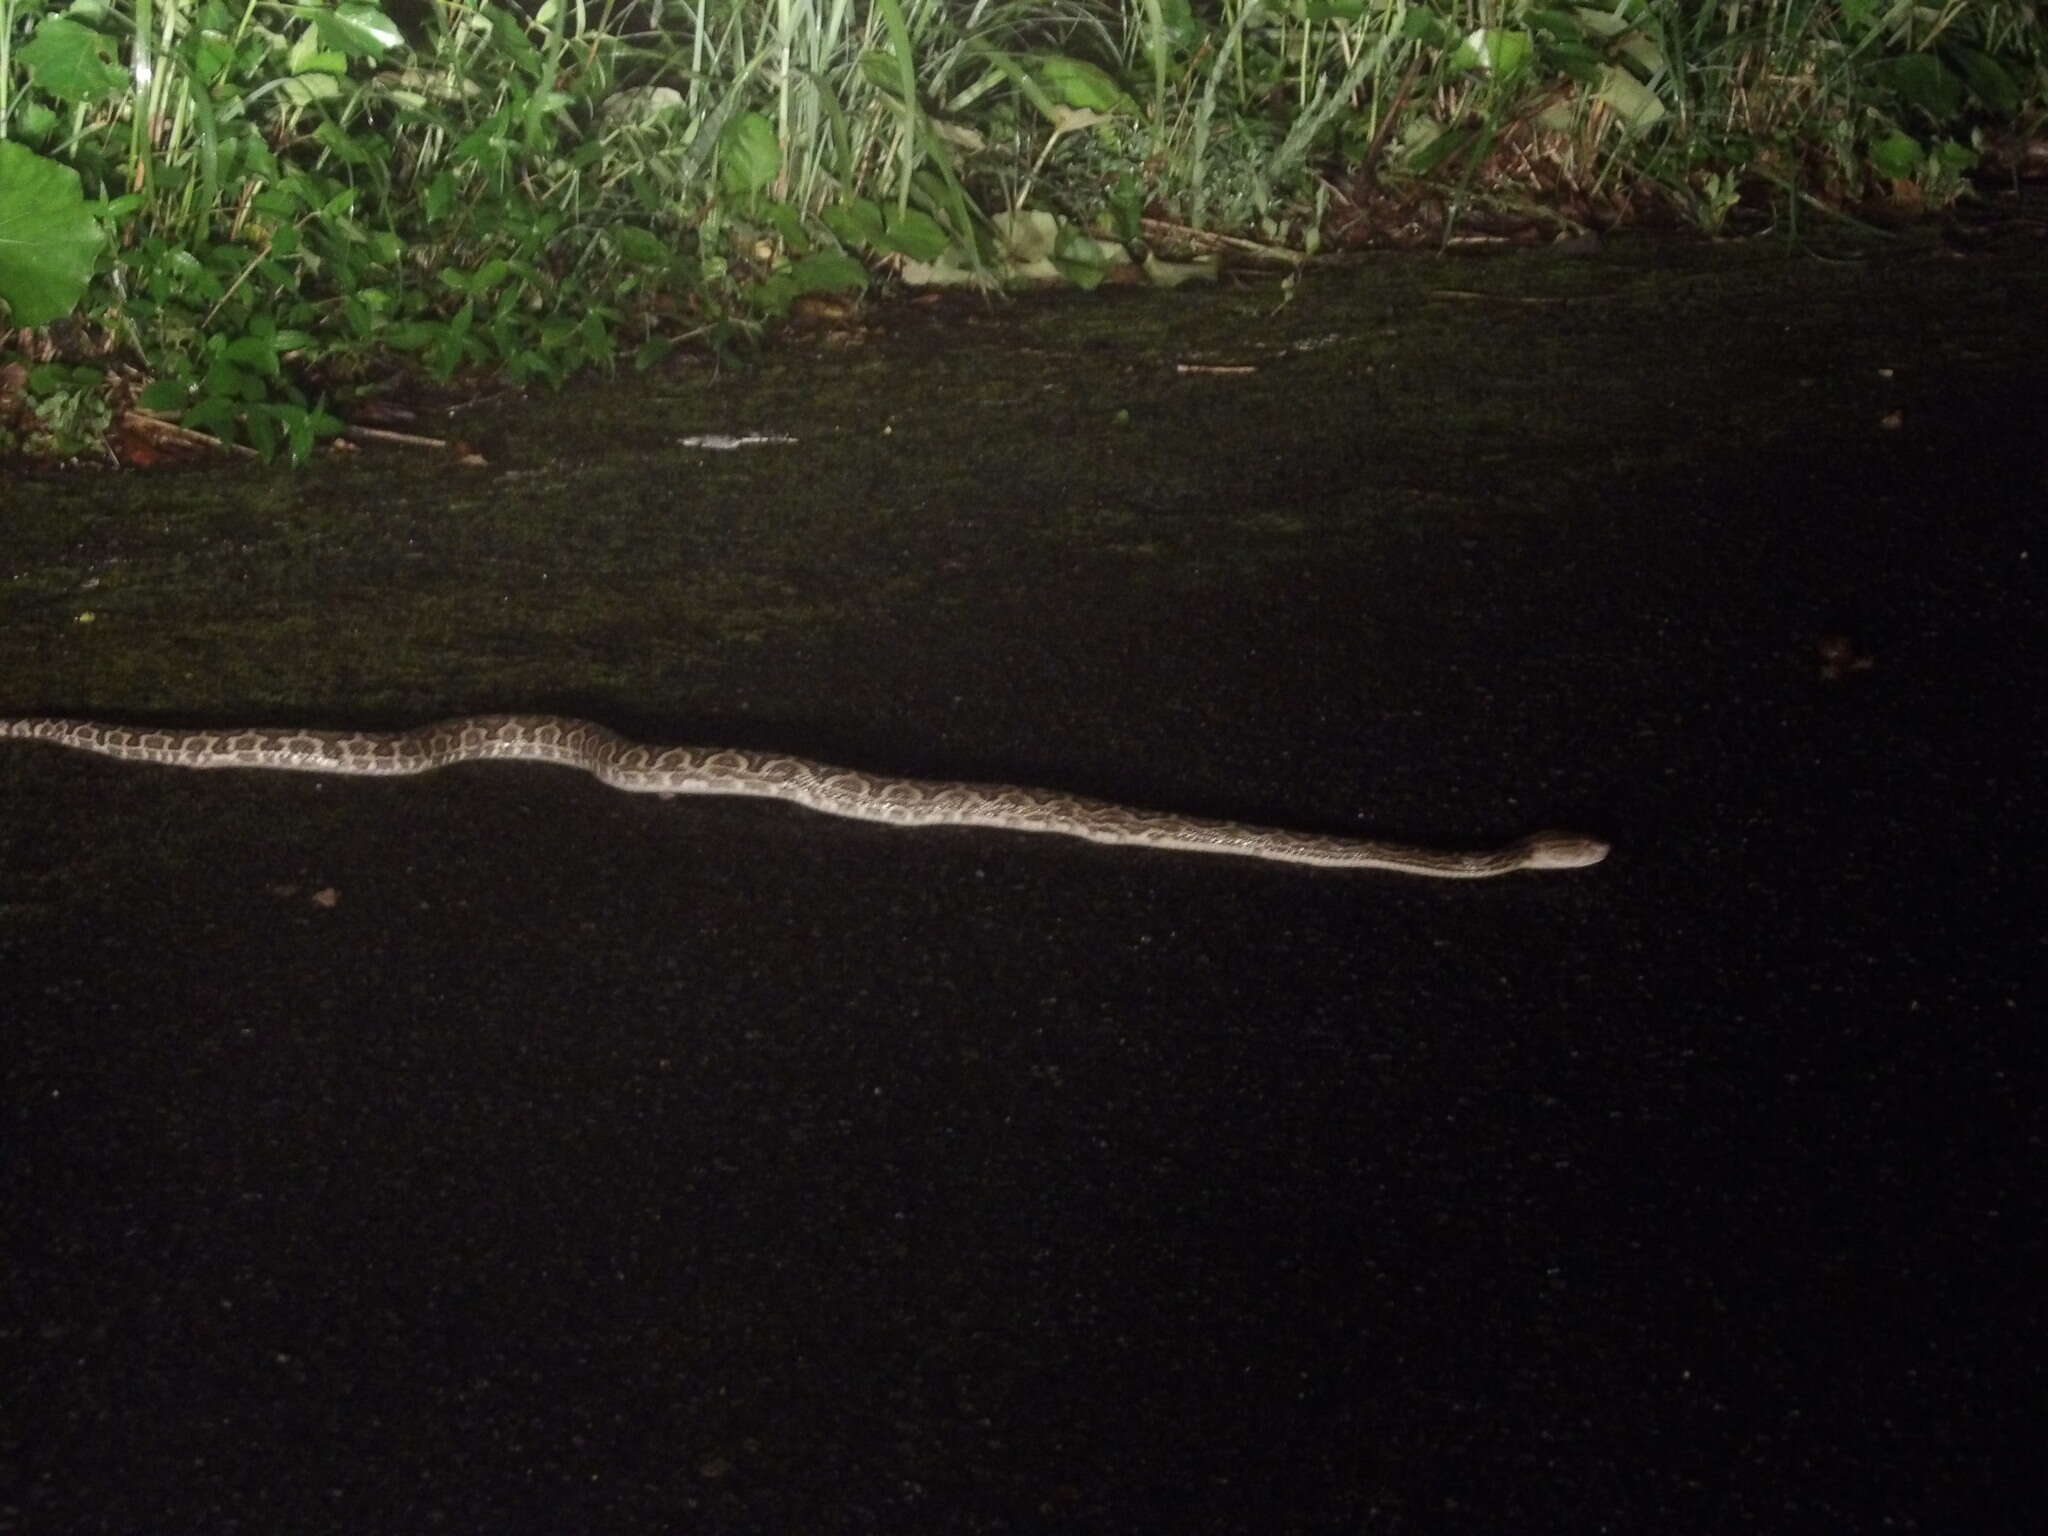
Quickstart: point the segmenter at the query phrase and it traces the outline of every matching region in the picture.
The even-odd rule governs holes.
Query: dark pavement
[[[1030,537],[913,508],[886,551],[904,580],[842,644],[755,663],[811,669],[845,702],[763,742],[888,770],[1021,779],[1193,811],[1474,844],[1558,823],[1612,838],[1611,861],[1585,873],[1442,885],[968,832],[905,833],[765,805],[624,797],[565,771],[478,766],[396,784],[153,770],[8,743],[1,769],[6,1439],[0,1529],[82,1532],[2023,1532],[2039,1520],[2042,654],[2045,382],[2033,342],[2008,357],[1911,366],[1768,443],[1714,440],[1564,506],[1371,501],[1374,469],[1323,421],[1272,454],[1216,435],[1217,477],[1254,463],[1309,526],[1287,553],[1203,575],[1226,503],[1135,510],[1117,536]],[[730,694],[720,734],[658,709],[632,720],[566,687],[528,707],[579,706],[654,738],[734,735],[750,702]],[[16,678],[0,709],[100,703]]]

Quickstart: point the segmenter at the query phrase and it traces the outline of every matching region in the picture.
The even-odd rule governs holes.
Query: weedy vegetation
[[[2048,96],[2048,49],[2032,0],[1593,0],[1054,0],[187,0],[0,0],[0,446],[48,457],[83,451],[130,405],[260,453],[304,460],[351,402],[404,378],[556,386],[587,369],[653,368],[678,345],[730,349],[813,295],[857,294],[882,281],[971,285],[1188,279],[1219,249],[1289,265],[1359,244],[1440,242],[1474,231],[1561,231],[1658,221],[1711,233],[1779,229],[1882,205],[1939,210],[1965,195],[2001,143],[2026,144]]]

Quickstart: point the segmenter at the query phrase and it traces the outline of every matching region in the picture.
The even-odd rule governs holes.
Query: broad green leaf
[[[948,248],[950,241],[943,229],[927,214],[914,209],[890,220],[880,239],[873,242],[878,249],[891,251],[921,262],[937,262]]]
[[[1004,51],[983,45],[977,45],[974,50],[977,56],[1010,81],[1040,113],[1051,118],[1058,106],[1042,86],[1016,57]]]
[[[782,158],[772,122],[759,112],[747,112],[731,117],[720,134],[720,177],[728,193],[738,195],[758,193],[772,182],[781,171]]]
[[[1468,34],[1448,62],[1452,69],[1483,69],[1503,79],[1512,77],[1526,65],[1533,52],[1533,38],[1529,32],[1517,29],[1478,28]]]
[[[275,458],[277,445],[274,420],[271,414],[273,407],[253,402],[243,415],[241,424],[250,447],[254,448],[263,461],[268,462]]]
[[[435,176],[427,185],[422,196],[422,201],[427,221],[431,224],[442,220],[455,202],[456,192],[454,179],[444,171]]]
[[[1603,68],[1600,87],[1596,93],[1599,99],[1611,107],[1626,126],[1633,130],[1646,128],[1660,121],[1667,113],[1660,99],[1625,69],[1611,65]]]
[[[1503,29],[1492,34],[1495,73],[1503,78],[1513,77],[1527,67],[1534,53],[1534,38],[1528,30],[1509,30]]]
[[[778,318],[786,315],[795,299],[801,295],[798,285],[789,272],[785,269],[749,286],[745,291],[748,302],[765,315]]]
[[[1668,65],[1663,50],[1644,32],[1632,31],[1616,45],[1621,53],[1634,63],[1644,75],[1653,78],[1667,71]]]
[[[1412,5],[1407,7],[1402,17],[1399,30],[1402,37],[1439,50],[1448,48],[1456,41],[1456,34],[1445,21],[1422,7]]]
[[[1939,123],[1953,119],[1962,109],[1964,93],[1961,80],[1936,57],[1928,54],[1911,54],[1879,61],[1870,68],[1870,76]]]
[[[879,206],[870,199],[848,199],[824,210],[822,218],[827,227],[846,244],[880,248],[884,237],[885,221]]]
[[[1925,152],[1920,143],[1905,133],[1895,132],[1872,142],[1869,153],[1872,164],[1883,175],[1897,179],[1911,179],[1919,171]]]
[[[1583,38],[1586,28],[1573,11],[1561,9],[1538,8],[1525,12],[1523,19],[1532,27],[1555,40]]]
[[[16,51],[15,59],[28,70],[30,81],[42,92],[66,102],[90,103],[125,91],[130,83],[128,73],[113,61],[118,51],[110,39],[66,17],[46,17],[31,40]]]
[[[220,281],[192,251],[182,248],[162,252],[155,269],[183,295],[209,303],[219,300],[226,291]]]
[[[436,322],[414,320],[393,323],[380,330],[380,339],[384,345],[396,350],[411,351],[423,349],[442,335],[443,327]]]
[[[343,3],[331,11],[316,11],[312,19],[321,39],[330,48],[354,57],[377,58],[390,49],[406,47],[406,39],[396,24],[377,6],[358,3]]]
[[[223,356],[229,361],[268,377],[275,377],[280,369],[275,348],[267,339],[251,336],[244,336],[230,341],[223,350]]]
[[[1965,174],[1976,170],[1983,158],[1973,147],[1955,140],[1945,139],[1934,148],[1934,158],[1943,169],[1958,174]]]
[[[137,397],[138,404],[149,411],[181,411],[190,401],[195,387],[189,379],[173,376],[160,378],[145,386]]]
[[[1127,95],[1111,76],[1093,64],[1059,55],[1047,55],[1033,60],[1033,71],[1050,95],[1069,107],[1109,110],[1128,103]]]
[[[1189,0],[1163,0],[1157,11],[1159,22],[1172,44],[1184,52],[1192,53],[1197,45],[1207,34],[1206,29],[1194,15]]]
[[[1599,53],[1586,44],[1573,41],[1552,41],[1541,49],[1541,58],[1546,67],[1567,76],[1580,84],[1592,86],[1599,84],[1602,61]]]
[[[893,96],[900,96],[903,86],[904,72],[896,54],[887,48],[864,51],[857,60],[860,73],[871,85]]]
[[[296,106],[309,106],[321,101],[337,99],[342,93],[343,84],[334,74],[311,72],[296,75],[283,83],[282,96]]]
[[[1085,290],[1091,290],[1098,286],[1112,267],[1129,263],[1129,254],[1117,247],[1097,240],[1079,228],[1070,224],[1060,229],[1052,256],[1053,265],[1067,281]]]
[[[441,171],[429,182],[424,192],[423,203],[429,223],[437,222],[445,217],[456,201],[456,185],[452,176],[447,171]]]
[[[218,400],[239,399],[245,401],[260,401],[266,393],[261,379],[239,368],[231,360],[217,359],[208,366],[204,377],[203,386],[206,394]]]
[[[1575,7],[1572,14],[1578,24],[1587,34],[1611,39],[1626,31],[1632,24],[1626,16],[1616,11],[1605,11],[1589,6]]]
[[[286,55],[289,66],[296,73],[305,72],[346,73],[345,60],[337,53],[319,47],[320,38],[317,29],[309,28],[301,33]]]
[[[302,408],[294,406],[278,406],[278,410],[287,427],[289,460],[295,465],[303,464],[311,454],[314,437],[313,421],[309,413]]]
[[[1017,210],[994,215],[989,222],[1002,244],[1004,255],[1015,264],[1024,265],[1050,258],[1060,230],[1059,220],[1051,213],[1041,210]]]
[[[642,267],[661,267],[667,265],[673,254],[670,244],[647,230],[634,225],[619,225],[610,230],[622,254],[630,262]]]
[[[238,403],[232,398],[208,395],[188,406],[180,415],[180,424],[192,430],[211,433],[225,443],[234,441],[234,431],[240,410]]]
[[[37,327],[70,313],[83,295],[105,237],[86,207],[77,172],[17,144],[0,141],[0,300],[7,304],[14,326]]]
[[[1997,58],[1972,47],[1956,43],[1946,50],[1974,96],[1985,105],[2002,114],[2018,114],[2022,97],[2022,88],[2017,78]]]
[[[801,292],[839,292],[854,291],[864,288],[869,280],[866,269],[856,260],[842,252],[821,251],[802,258],[789,268],[789,275]]]
[[[1120,176],[1108,195],[1108,204],[1119,235],[1126,241],[1134,241],[1140,236],[1145,203],[1145,187],[1134,174],[1127,172]]]

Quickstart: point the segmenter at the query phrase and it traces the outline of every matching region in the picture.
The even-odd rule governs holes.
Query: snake
[[[1063,835],[1097,843],[1257,858],[1292,864],[1391,871],[1435,878],[1466,879],[1595,865],[1610,852],[1606,841],[1574,833],[1544,831],[1487,852],[1446,851],[1351,836],[1289,831],[1236,822],[1134,808],[1072,794],[1010,785],[923,780],[872,774],[778,753],[726,748],[660,747],[641,744],[590,721],[554,715],[502,714],[451,719],[400,732],[281,729],[180,730],[51,717],[0,718],[0,738],[27,739],[119,759],[189,768],[237,768],[367,776],[410,776],[469,761],[504,760],[567,765],[619,790],[660,794],[756,797],[787,801],[830,815],[908,827],[956,826]]]

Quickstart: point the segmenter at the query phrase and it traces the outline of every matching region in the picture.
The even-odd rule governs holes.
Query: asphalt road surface
[[[331,721],[361,685],[374,724],[483,707],[576,708],[653,739],[734,736],[890,771],[1030,781],[1178,809],[1475,847],[1557,823],[1614,841],[1597,869],[1454,885],[970,831],[903,832],[767,804],[622,796],[567,770],[478,764],[404,782],[170,771],[0,743],[5,1397],[0,1529],[81,1532],[1981,1532],[2033,1530],[2039,1511],[2042,508],[2048,505],[2040,309],[2012,311],[2011,349],[1941,354],[1944,321],[1871,304],[1899,370],[1781,388],[1779,432],[1729,428],[1681,389],[1619,435],[1666,451],[1601,477],[1565,356],[1623,328],[1611,305],[1544,359],[1558,416],[1390,465],[1367,402],[1196,375],[1130,387],[1142,490],[1053,498],[1032,474],[1110,472],[1110,407],[981,472],[935,452],[930,487],[820,500],[809,540],[850,539],[832,563],[782,555],[635,460],[577,472],[593,506],[633,474],[682,542],[663,589],[742,572],[754,637],[581,628],[574,668],[532,671],[539,568],[498,566],[510,526],[409,491],[419,566],[503,590],[502,675],[478,684],[417,593],[380,651],[345,616],[364,594],[306,597],[267,530],[304,481],[248,479],[241,531],[205,522],[210,577],[162,552],[196,526],[132,511],[77,536],[121,553],[105,585],[35,608],[18,564],[3,711],[177,715],[220,641],[178,583],[229,578],[248,612],[326,615],[300,642],[263,642],[279,700],[297,675]],[[1735,344],[1826,358],[1845,343],[1730,299],[1655,340],[1680,372]],[[155,560],[164,586],[145,642],[107,638],[138,602],[113,576]],[[616,654],[669,656],[673,692],[587,682]],[[1191,436],[1147,462],[1146,410],[1180,389]],[[1572,435],[1577,490],[1549,494],[1531,443]],[[36,483],[8,512],[24,540],[49,534],[60,488]],[[696,426],[805,435],[802,421],[709,414]],[[867,475],[923,474],[911,426]],[[604,540],[588,528],[548,570],[557,590]],[[1451,328],[1526,320],[1445,301]],[[389,657],[454,681],[390,684]]]

